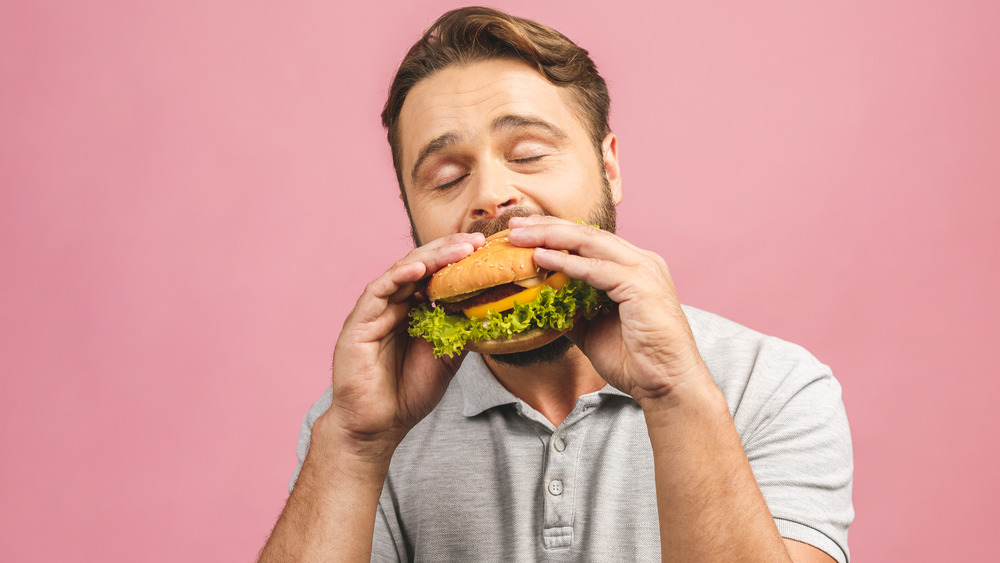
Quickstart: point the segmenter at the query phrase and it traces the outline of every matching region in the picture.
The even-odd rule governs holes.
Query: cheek
[[[461,206],[455,202],[422,201],[418,202],[411,202],[410,209],[411,219],[422,243],[426,244],[432,240],[460,231],[461,229],[463,215]]]
[[[546,174],[530,177],[530,187],[526,187],[530,192],[530,196],[551,213],[555,214],[559,210],[573,212],[578,209],[589,209],[601,192],[601,180],[599,176],[595,177],[592,167],[585,167],[584,163],[575,161],[564,164]]]

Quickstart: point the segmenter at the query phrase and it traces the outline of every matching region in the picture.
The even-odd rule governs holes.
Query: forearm
[[[318,443],[314,433],[314,440],[292,492],[260,557],[260,562],[285,561],[370,561],[377,504],[387,469],[387,463],[363,461],[353,457],[345,448]]]
[[[705,371],[704,378],[692,380],[675,388],[666,396],[645,401],[643,405],[653,450],[663,561],[791,561],[754,477],[722,394]]]

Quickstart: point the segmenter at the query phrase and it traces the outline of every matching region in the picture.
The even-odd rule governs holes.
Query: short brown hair
[[[557,31],[541,24],[485,7],[466,7],[447,12],[431,25],[405,56],[391,84],[387,101],[381,116],[392,152],[393,162],[401,191],[404,195],[398,118],[408,92],[420,81],[451,65],[506,58],[519,58],[538,68],[539,72],[553,84],[567,88],[572,95],[579,116],[591,135],[599,155],[602,141],[610,131],[609,120],[610,98],[605,81],[598,73],[588,52]]]

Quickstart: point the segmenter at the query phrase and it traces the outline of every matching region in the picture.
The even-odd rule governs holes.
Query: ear
[[[604,172],[609,183],[613,202],[616,206],[622,201],[623,197],[620,165],[619,161],[617,137],[613,133],[609,133],[602,142],[602,151]]]

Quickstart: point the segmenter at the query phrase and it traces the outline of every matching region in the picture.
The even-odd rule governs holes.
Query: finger
[[[548,270],[560,271],[572,278],[584,281],[597,289],[606,291],[614,299],[613,291],[629,279],[629,267],[613,261],[584,256],[569,254],[555,250],[540,247],[535,249],[534,260],[539,266]]]
[[[542,223],[565,222],[565,220],[549,215],[541,215],[537,214],[523,217],[511,217],[507,225],[512,229]]]
[[[391,302],[389,297],[399,291],[402,285],[419,280],[425,273],[426,267],[421,261],[412,263],[398,263],[380,277],[370,283],[359,298],[352,313],[351,318],[355,318],[362,323],[370,323],[379,318]]]
[[[427,276],[447,265],[463,258],[485,243],[485,236],[481,233],[476,232],[472,233],[455,233],[432,241],[411,251],[407,256],[400,260],[399,264],[422,262],[426,267]]]
[[[463,258],[484,244],[485,238],[481,233],[457,233],[446,237],[442,237],[413,250],[381,276],[368,285],[356,304],[354,310],[349,318],[365,323],[375,321],[383,312],[389,303],[402,303],[420,289],[422,280],[445,265]]]
[[[427,378],[431,381],[436,378],[443,377],[450,379],[461,365],[469,352],[469,349],[464,349],[459,353],[453,356],[443,356],[440,358],[434,358],[433,353],[434,345],[420,337],[412,337],[409,344],[414,349],[414,353],[418,354],[425,358],[433,365],[438,366],[443,366],[444,370],[438,369],[414,370],[407,376],[418,379],[423,378]]]
[[[376,280],[369,286],[372,296],[377,300],[386,299],[391,302],[402,302],[412,295],[422,286],[418,282],[446,265],[465,257],[483,244],[485,239],[481,233],[457,233],[431,242],[412,251]]]
[[[568,331],[565,335],[571,342],[582,350],[586,351],[585,345],[586,341],[586,337],[589,331],[590,322],[584,318],[580,318],[574,325],[572,329]]]
[[[470,254],[485,242],[485,237],[479,233],[462,233],[434,241],[417,249],[398,263],[402,266],[408,264],[423,264],[423,269],[402,270],[391,276],[391,280],[398,286],[387,299],[392,303],[405,301],[425,286],[425,278],[447,265],[462,259]]]
[[[550,215],[536,215],[520,217],[512,217],[509,221],[509,225],[511,229],[540,224],[555,224],[578,225],[594,227],[599,229],[600,227],[585,220],[579,220],[573,221]]]
[[[426,264],[420,262],[409,264],[405,264],[395,269],[395,273],[390,278],[391,283],[395,284],[396,288],[388,297],[389,303],[399,303],[405,301],[411,297],[426,284],[423,281],[427,272]]]
[[[377,342],[394,333],[404,332],[407,328],[408,324],[407,320],[411,305],[404,302],[387,304],[377,318],[360,325],[356,341],[360,343]]]
[[[509,228],[513,231],[532,226],[539,225],[584,225],[584,221],[579,221],[575,222],[549,215],[532,215],[524,217],[514,217],[509,220],[508,224]]]
[[[591,226],[574,223],[554,218],[542,218],[511,229],[508,238],[513,245],[525,247],[543,247],[556,250],[566,250],[583,256],[629,264],[634,264],[642,259],[639,250],[616,235]]]

